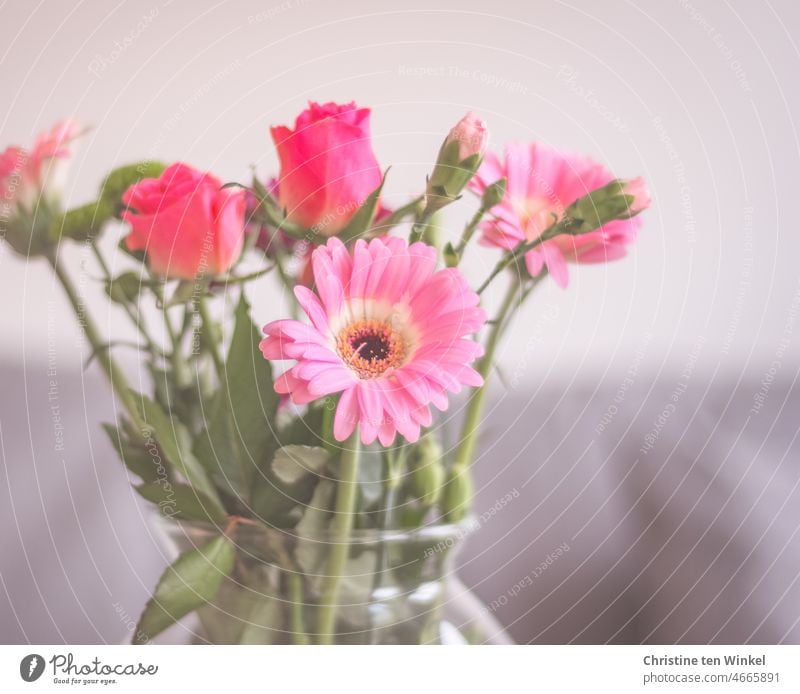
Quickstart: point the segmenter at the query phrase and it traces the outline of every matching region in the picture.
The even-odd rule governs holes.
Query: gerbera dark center
[[[337,336],[337,351],[345,363],[364,379],[375,378],[382,375],[389,370],[401,365],[405,357],[405,347],[402,337],[386,322],[375,320],[359,320],[345,327]]]
[[[358,336],[351,339],[351,345],[356,353],[364,359],[371,361],[384,360],[388,354],[389,348],[387,341],[383,335],[369,335]]]

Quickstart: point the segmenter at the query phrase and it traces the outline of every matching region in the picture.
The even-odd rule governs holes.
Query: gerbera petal
[[[359,420],[358,404],[356,395],[357,387],[353,386],[343,392],[339,400],[335,414],[333,431],[335,439],[340,442],[347,440],[352,434]]]
[[[294,293],[300,305],[313,324],[316,329],[322,333],[326,333],[329,325],[328,317],[325,310],[317,297],[311,290],[304,286],[299,285],[294,288]]]
[[[540,247],[543,256],[544,262],[547,266],[549,272],[558,286],[563,289],[567,287],[569,282],[569,272],[566,260],[561,250],[556,246],[550,242],[545,242]]]

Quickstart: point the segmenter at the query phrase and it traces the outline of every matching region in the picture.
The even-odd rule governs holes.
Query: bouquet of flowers
[[[587,157],[562,153],[541,143],[508,143],[503,158],[487,151],[488,132],[482,120],[471,112],[459,121],[444,140],[420,194],[392,210],[381,199],[386,176],[372,150],[368,109],[351,104],[311,104],[290,127],[271,128],[281,168],[275,179],[226,184],[183,163],[138,162],[109,172],[92,203],[64,210],[53,178],[81,133],[70,121],[39,137],[30,150],[10,146],[0,156],[3,237],[17,253],[47,260],[67,294],[97,362],[107,375],[122,411],[105,429],[143,497],[156,508],[179,554],[162,576],[133,633],[134,643],[144,643],[193,611],[197,613],[196,641],[219,643],[426,643],[487,641],[486,621],[451,613],[459,595],[449,589],[451,548],[469,526],[470,472],[495,350],[509,322],[546,275],[565,288],[572,263],[597,263],[621,258],[635,239],[650,196],[642,179],[621,180]],[[69,242],[85,244],[99,267],[105,292],[134,325],[151,388],[137,393],[118,361],[117,350],[126,344],[102,337],[58,252]],[[255,321],[276,308],[268,295],[248,296],[248,283],[269,272],[292,299],[291,310],[260,328]],[[438,239],[442,211],[466,192],[473,193],[475,210],[459,237]],[[462,390],[465,413],[458,438],[443,442],[435,419]],[[468,251],[497,255],[489,276],[471,282],[458,267]],[[119,233],[128,269],[114,276],[99,240],[103,234]],[[507,286],[499,307],[482,306],[483,291],[496,281]]]

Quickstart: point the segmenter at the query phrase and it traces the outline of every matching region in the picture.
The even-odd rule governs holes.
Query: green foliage
[[[137,626],[133,643],[145,643],[184,616],[213,599],[225,577],[233,570],[235,555],[235,546],[227,536],[222,535],[213,539],[202,547],[183,553],[161,576],[152,599],[147,604]]]
[[[113,204],[103,198],[70,210],[54,218],[50,224],[49,237],[54,242],[64,238],[68,238],[79,241],[98,238],[104,225],[113,218],[115,210]]]
[[[167,481],[158,481],[140,485],[136,487],[137,492],[144,498],[158,506],[162,515],[183,520],[209,522],[221,526],[226,522],[227,516],[224,508],[217,502],[188,485],[176,483],[172,484]]]
[[[159,479],[170,479],[171,473],[166,466],[156,445],[145,433],[138,432],[132,424],[126,420],[122,420],[120,427],[106,423],[102,425],[122,461],[132,473],[147,483],[154,482]]]
[[[273,380],[270,362],[264,359],[258,347],[260,335],[250,319],[248,302],[243,293],[236,310],[234,331],[226,360],[223,382],[209,403],[205,413],[207,425],[195,440],[194,453],[202,462],[205,469],[212,472],[217,480],[240,498],[249,499],[256,470],[266,465],[277,445],[275,439],[275,420],[279,399],[273,388]]]
[[[128,304],[135,303],[141,290],[143,285],[147,282],[137,273],[131,271],[127,271],[114,278],[113,278],[106,283],[106,293],[112,301],[122,304]]]
[[[136,396],[140,403],[142,420],[149,429],[150,436],[154,439],[163,454],[166,461],[177,471],[199,492],[218,504],[220,503],[218,495],[205,470],[193,454],[191,448],[191,438],[185,426],[175,418],[168,416],[158,404],[144,396]]]
[[[110,206],[112,216],[118,214],[122,208],[122,197],[129,187],[146,178],[157,178],[162,174],[166,167],[162,162],[147,160],[120,167],[113,170],[106,176],[100,187],[100,201]]]
[[[388,175],[388,168],[383,176],[381,183],[372,193],[370,193],[349,222],[337,235],[342,241],[346,242],[350,240],[364,237],[370,229],[374,220],[379,204],[379,199]]]
[[[272,471],[281,482],[288,484],[294,484],[313,474],[319,475],[323,470],[331,455],[324,448],[301,445],[288,445],[277,450],[272,462]]]

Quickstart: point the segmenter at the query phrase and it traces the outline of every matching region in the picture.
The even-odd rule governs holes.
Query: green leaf
[[[243,627],[237,643],[248,645],[268,645],[274,643],[283,630],[282,621],[282,607],[279,599],[268,595],[258,595],[248,594],[251,603],[245,616],[242,620]]]
[[[227,515],[224,509],[215,501],[187,485],[165,481],[143,484],[135,487],[138,493],[147,500],[158,506],[162,515],[176,518],[209,522],[222,526],[227,521]]]
[[[212,600],[217,592],[224,578],[230,574],[234,566],[235,546],[227,536],[219,536],[201,547],[184,553],[162,574],[152,598],[147,604],[138,624],[132,643],[145,643],[181,618]]]
[[[264,358],[259,347],[261,335],[251,321],[247,299],[242,291],[235,315],[235,325],[225,365],[225,381],[223,385],[225,408],[233,418],[233,425],[238,444],[240,464],[245,482],[249,481],[255,468],[263,461],[268,460],[268,456],[275,444],[274,422],[280,397],[274,391],[271,363]]]
[[[136,273],[128,270],[117,277],[110,280],[106,285],[106,293],[112,301],[122,304],[134,303],[138,296],[144,283],[142,277]]]
[[[303,415],[293,416],[289,422],[279,430],[276,437],[278,446],[299,445],[322,446],[325,442],[322,433],[326,405],[324,401],[318,401],[318,403],[312,403]]]
[[[148,178],[157,178],[162,174],[166,167],[163,163],[150,160],[119,167],[111,171],[102,182],[100,189],[100,199],[108,203],[118,210],[122,205],[121,198],[128,188],[143,179]]]
[[[160,455],[155,445],[149,452],[145,440],[140,434],[138,440],[134,438],[135,431],[132,425],[118,427],[112,424],[104,423],[102,425],[122,461],[131,472],[146,482],[153,482],[160,478],[168,480],[168,470],[160,459]]]
[[[381,193],[385,184],[389,169],[388,168],[384,174],[380,185],[368,196],[347,225],[337,236],[344,242],[353,239],[361,238],[370,228],[374,219],[378,206]]]
[[[238,461],[239,454],[236,443],[232,420],[226,401],[226,396],[222,390],[218,390],[213,396],[199,403],[202,407],[201,415],[204,420],[205,426],[195,438],[193,452],[206,471],[210,473],[219,485],[227,487],[233,496],[241,496],[244,491]]]
[[[201,460],[206,470],[213,471],[217,479],[231,488],[232,492],[241,497],[249,497],[254,473],[257,468],[266,466],[276,446],[274,428],[279,398],[274,389],[270,362],[264,359],[259,349],[260,335],[250,319],[247,300],[242,293],[235,314],[235,325],[227,357],[223,382],[204,412],[207,424],[195,441],[194,454]]]
[[[169,299],[166,301],[165,308],[169,308],[173,306],[185,304],[192,300],[195,295],[202,296],[206,293],[202,282],[196,281],[180,281]]]
[[[272,469],[278,479],[287,484],[293,484],[312,474],[320,474],[324,468],[330,456],[324,448],[300,445],[288,445],[277,450],[272,462]]]
[[[48,232],[48,238],[53,241],[63,238],[69,238],[82,241],[95,238],[101,233],[103,226],[114,216],[114,208],[108,201],[102,199],[72,209],[57,217],[51,222]]]
[[[199,608],[197,614],[207,638],[216,644],[271,644],[279,641],[285,634],[286,630],[283,617],[283,602],[278,596],[279,592],[276,585],[280,580],[280,574],[276,566],[268,566],[260,564],[257,570],[258,577],[253,584],[242,585],[236,581],[225,581],[211,602]]]
[[[192,453],[189,433],[180,421],[175,418],[170,418],[158,404],[141,395],[136,395],[137,400],[141,403],[143,420],[152,430],[153,437],[158,444],[168,462],[172,464],[198,492],[204,493],[207,497],[219,503],[219,498],[204,469]]]

